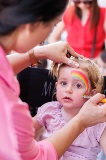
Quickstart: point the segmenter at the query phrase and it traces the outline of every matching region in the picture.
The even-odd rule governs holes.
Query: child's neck
[[[69,111],[64,109],[64,107],[62,107],[61,110],[62,116],[66,122],[67,122],[77,115],[80,109],[79,108],[77,109],[70,109],[70,113]]]

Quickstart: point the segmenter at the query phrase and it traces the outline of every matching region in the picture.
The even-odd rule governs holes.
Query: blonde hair
[[[95,90],[99,93],[102,93],[103,91],[103,83],[104,79],[103,76],[100,71],[99,68],[96,63],[95,63],[91,60],[87,58],[83,58],[77,59],[79,58],[74,58],[74,62],[75,61],[79,64],[79,68],[85,71],[88,75],[91,85],[92,89],[97,89]],[[53,63],[51,71],[53,75],[57,77],[57,80],[59,76],[59,72],[62,67],[64,67],[69,66],[63,63],[59,65],[60,64],[54,63]]]

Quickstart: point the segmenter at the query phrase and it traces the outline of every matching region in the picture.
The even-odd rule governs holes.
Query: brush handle
[[[83,98],[90,99],[92,97],[90,96],[84,95]],[[105,98],[100,101],[100,102],[105,103],[106,103],[106,98]]]
[[[102,103],[106,103],[106,98],[105,98],[101,100]]]

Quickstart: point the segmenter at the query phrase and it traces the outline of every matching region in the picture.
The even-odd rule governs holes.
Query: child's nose
[[[70,85],[72,84],[68,85],[66,91],[72,93],[72,85]]]

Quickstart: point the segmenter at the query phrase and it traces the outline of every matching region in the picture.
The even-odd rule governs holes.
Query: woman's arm
[[[57,132],[51,137],[50,136],[47,140],[52,143],[57,152],[58,156],[59,157],[63,156],[62,155],[78,136],[85,128],[96,124],[102,122],[106,122],[106,104],[104,104],[101,106],[98,105],[98,104],[102,98],[103,100],[104,96],[101,94],[96,94],[96,95],[86,102],[82,108],[81,109],[77,116],[75,117],[69,122],[61,129]]]
[[[35,139],[39,141],[41,139],[39,138],[41,133],[43,133],[44,129],[44,127],[39,124],[36,118],[36,117],[35,115],[32,119],[34,124],[35,134]]]
[[[37,132],[44,126],[41,126],[38,122],[36,118],[36,117],[35,115],[32,119],[34,124],[35,132]]]
[[[58,158],[60,158],[63,154],[73,142],[78,136],[79,134],[83,132],[85,128],[84,123],[82,123],[82,121],[77,116],[74,118],[69,122],[62,128],[50,137],[47,139],[46,140],[52,143],[58,155]]]
[[[13,53],[8,55],[7,54],[7,58],[10,64],[12,65],[14,72],[15,75],[22,71],[24,69],[31,65],[30,58],[29,59],[29,55],[30,54],[26,53],[21,54],[13,51]]]
[[[63,21],[60,21],[55,27],[50,35],[49,39],[48,37],[48,42],[51,43],[53,43],[59,41],[61,37],[61,35],[65,28],[64,25]]]
[[[16,53],[8,55],[7,57],[9,61],[13,68],[15,75],[17,74],[27,67],[31,65],[31,63],[29,55],[30,53],[34,53],[35,56],[37,60],[45,59],[49,59],[55,62],[61,63],[65,63],[69,65],[68,63],[69,58],[66,57],[67,50],[69,51],[72,56],[78,57],[82,57],[82,56],[76,53],[70,46],[67,42],[58,41],[60,42],[53,43],[48,45],[35,47],[36,48],[32,49],[26,53],[20,54],[21,53]],[[74,62],[70,64],[70,66],[78,67],[78,64],[77,63],[73,61]]]

